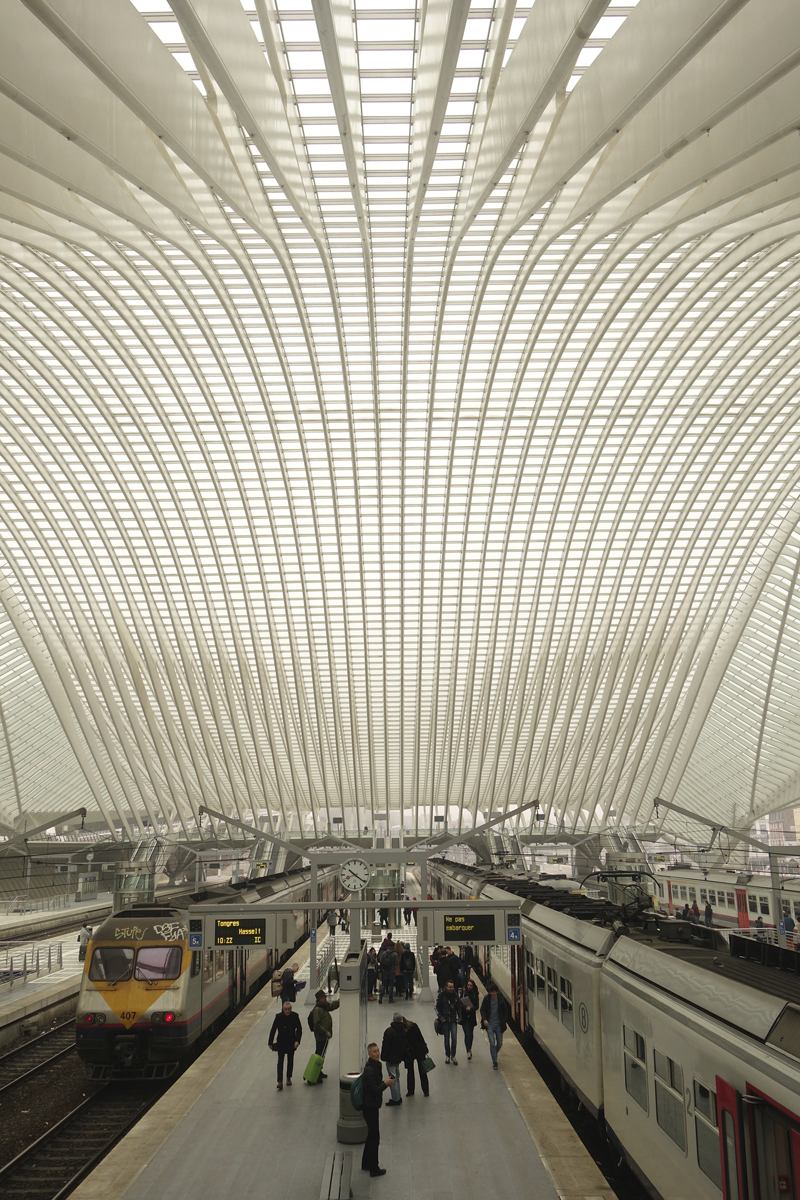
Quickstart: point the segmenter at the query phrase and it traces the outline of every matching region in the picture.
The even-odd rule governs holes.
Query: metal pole
[[[316,907],[310,910],[310,936],[309,973],[309,983],[306,1004],[316,1003],[314,994],[318,987],[317,970],[317,941],[318,911]],[[313,856],[310,860],[310,899],[315,905],[318,901],[317,878],[317,864]]]
[[[420,1002],[432,1003],[434,998],[430,987],[429,968],[429,947],[423,943],[421,946],[418,939],[418,952],[420,960],[421,986],[419,998]],[[427,857],[420,857],[420,901],[428,901],[428,886]],[[417,916],[417,929],[419,935],[419,910]]]
[[[769,861],[771,884],[771,898],[777,938],[780,947],[787,948],[787,940],[785,932],[781,932],[781,925],[783,918],[780,878],[777,857],[770,852]]]
[[[29,905],[30,891],[30,884],[32,860],[29,854],[27,859],[26,876],[25,911],[27,911]]]

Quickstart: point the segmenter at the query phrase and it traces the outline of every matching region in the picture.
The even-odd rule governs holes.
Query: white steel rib
[[[128,837],[149,821],[195,833],[200,806],[298,834],[464,830],[516,809],[516,829],[572,832],[649,824],[657,795],[736,829],[800,800],[800,655],[797,557],[800,552],[800,11],[795,0],[486,0],[397,0],[388,8],[341,0],[0,0],[0,831],[84,805]]]

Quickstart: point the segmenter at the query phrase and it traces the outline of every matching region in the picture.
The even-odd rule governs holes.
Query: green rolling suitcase
[[[313,1052],[304,1071],[303,1079],[310,1084],[314,1084],[318,1083],[324,1061],[324,1057]]]

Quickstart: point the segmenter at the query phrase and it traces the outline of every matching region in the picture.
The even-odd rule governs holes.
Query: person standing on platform
[[[407,1096],[415,1096],[415,1063],[419,1069],[420,1079],[423,1095],[429,1097],[429,1084],[428,1075],[424,1068],[424,1061],[429,1051],[421,1030],[417,1024],[404,1018],[407,1042],[407,1055],[404,1061],[407,1072]]]
[[[471,947],[467,945],[460,948],[459,956],[460,982],[461,990],[465,989],[470,978],[470,972],[473,960],[473,956]]]
[[[460,1002],[452,977],[447,980],[446,986],[438,994],[435,1007],[438,1017],[442,1021],[446,1059],[446,1064],[458,1065],[456,1057],[457,1043],[457,1027],[460,1022],[459,1009]]]
[[[280,997],[283,1002],[295,1003],[296,999],[297,988],[296,984],[295,977],[299,969],[299,963],[294,963],[285,968],[281,977],[281,988]]]
[[[324,1058],[328,1043],[333,1033],[333,1025],[331,1013],[339,1007],[339,1000],[329,1000],[324,990],[320,990],[315,993],[316,1005],[312,1013],[312,1020],[316,1053]],[[325,1073],[320,1072],[320,1079],[328,1078]]]
[[[704,925],[709,928],[713,927],[713,909],[709,901],[707,902],[704,911]]]
[[[446,953],[442,953],[437,958],[435,963],[434,970],[438,986],[440,991],[445,989],[448,982],[454,981],[450,963],[452,958],[452,953],[449,958]]]
[[[476,984],[471,979],[465,988],[461,1001],[460,1011],[464,1042],[468,1060],[472,1060],[472,1047],[474,1035],[480,1004],[480,999]]]
[[[499,995],[496,983],[490,983],[480,1011],[482,1026],[487,1032],[493,1069],[498,1071],[498,1064],[497,1055],[502,1046],[504,1033],[507,1027],[508,1009],[504,999]]]
[[[367,980],[367,988],[368,1000],[375,1001],[375,991],[378,969],[378,958],[377,953],[374,947],[370,947],[368,953],[366,962]]]
[[[378,1003],[382,1003],[384,995],[388,992],[389,1003],[393,1003],[393,994],[395,983],[395,977],[398,958],[394,945],[390,943],[383,951],[379,960],[381,972],[381,985]]]
[[[700,914],[700,909],[695,898],[691,906],[691,911],[693,915],[694,923],[699,924]]]
[[[387,1172],[379,1167],[379,1146],[380,1142],[379,1121],[379,1111],[381,1107],[383,1091],[393,1083],[391,1077],[383,1079],[380,1062],[380,1050],[376,1042],[368,1046],[368,1059],[362,1072],[363,1092],[363,1107],[362,1112],[367,1128],[367,1136],[362,1154],[361,1170],[370,1172],[371,1177],[382,1176]]]
[[[269,1036],[268,1047],[278,1053],[277,1074],[277,1090],[283,1090],[284,1058],[286,1059],[286,1085],[292,1087],[292,1078],[294,1054],[302,1038],[302,1026],[298,1015],[293,1012],[291,1002],[285,1001],[280,1012],[275,1017]]]
[[[400,962],[402,971],[405,996],[405,1000],[410,1000],[413,995],[414,972],[416,965],[416,957],[409,946],[405,946],[402,953]]]
[[[391,1098],[386,1107],[402,1105],[402,1099],[399,1074],[401,1064],[405,1062],[409,1051],[405,1020],[401,1014],[397,1013],[384,1033],[381,1050],[381,1056],[392,1079],[391,1088]]]
[[[405,926],[410,926],[411,918],[411,907],[407,906],[403,908],[403,916]]]
[[[79,932],[77,940],[79,944],[79,962],[85,961],[88,944],[91,939],[92,933],[92,928],[88,923],[84,923]]]
[[[336,930],[338,922],[338,915],[335,909],[331,908],[326,912],[326,921],[328,925],[329,935],[331,937],[335,937]]]

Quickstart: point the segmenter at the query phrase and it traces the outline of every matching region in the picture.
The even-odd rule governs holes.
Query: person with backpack
[[[400,1064],[404,1062],[408,1054],[408,1045],[405,1021],[401,1013],[395,1014],[389,1027],[385,1030],[381,1048],[381,1059],[385,1062],[388,1073],[392,1079],[391,1088],[391,1098],[386,1107],[402,1105],[402,1099],[399,1078]]]
[[[299,969],[299,963],[294,963],[285,968],[281,977],[281,986],[280,997],[282,1002],[295,1003],[298,989],[295,977]]]
[[[92,936],[92,927],[85,921],[80,930],[77,939],[79,946],[79,962],[85,961],[88,945]]]
[[[292,1086],[292,1078],[294,1054],[302,1038],[302,1029],[299,1017],[293,1010],[290,1001],[285,1001],[280,1012],[275,1017],[269,1036],[268,1044],[270,1049],[278,1053],[277,1074],[277,1090],[283,1090],[284,1058],[286,1061],[286,1087]]]
[[[309,1026],[314,1035],[316,1054],[324,1058],[329,1041],[332,1037],[333,1031],[333,1025],[331,1013],[339,1007],[339,1000],[329,1000],[324,990],[321,989],[315,993],[316,1004],[308,1018]],[[326,1074],[321,1071],[318,1078],[322,1079],[328,1078]]]
[[[382,953],[379,959],[381,974],[381,985],[378,1002],[382,1003],[384,995],[388,992],[389,1004],[394,1002],[393,994],[395,983],[396,968],[398,963],[398,955],[391,942]]]
[[[386,1088],[391,1086],[393,1081],[391,1076],[383,1079],[380,1062],[380,1049],[374,1041],[368,1047],[368,1058],[362,1073],[363,1101],[362,1113],[367,1127],[367,1136],[362,1154],[361,1169],[370,1172],[371,1178],[385,1175],[386,1170],[379,1167],[379,1146],[380,1142],[379,1121],[379,1111],[382,1104],[382,1095]]]
[[[402,969],[404,991],[406,1000],[410,1000],[413,995],[414,973],[416,966],[416,957],[410,947],[405,945],[400,960],[401,971]]]

